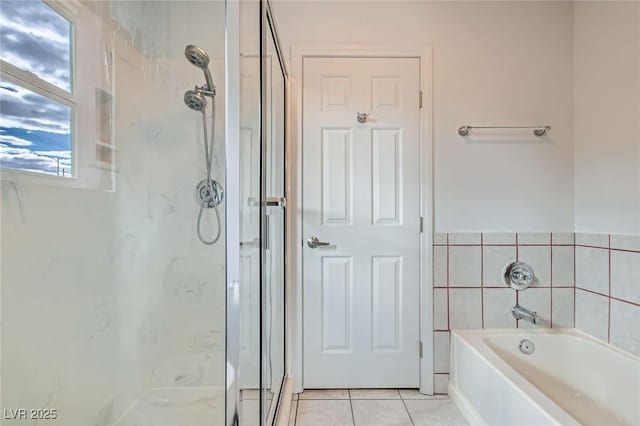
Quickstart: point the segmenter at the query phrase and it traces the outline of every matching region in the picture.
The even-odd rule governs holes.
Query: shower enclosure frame
[[[225,123],[225,179],[227,190],[225,208],[225,219],[226,275],[225,279],[226,291],[225,311],[226,315],[225,338],[225,426],[239,426],[240,400],[238,377],[240,357],[240,167],[240,99],[240,7],[239,2],[225,0],[225,67],[225,84],[226,88],[225,107],[227,113]]]
[[[238,370],[242,368],[240,364],[240,311],[241,307],[240,288],[240,208],[242,201],[240,197],[240,81],[241,70],[240,61],[240,2],[225,1],[226,38],[225,61],[226,66],[225,81],[226,90],[225,105],[227,116],[225,124],[226,190],[225,216],[226,220],[226,333],[225,337],[226,363],[225,426],[235,426],[241,424],[241,407]],[[264,395],[265,390],[264,371],[265,301],[264,275],[265,249],[265,209],[266,183],[265,174],[267,165],[266,150],[267,139],[266,124],[268,119],[265,104],[267,97],[266,61],[267,37],[272,37],[283,78],[283,181],[284,196],[287,197],[288,89],[289,82],[287,70],[278,37],[274,17],[268,0],[257,0],[256,5],[260,7],[259,38],[260,60],[260,135],[260,212],[259,229],[260,241],[259,284],[260,300],[260,354],[260,372],[259,383],[260,393],[259,414],[260,424],[275,424],[278,419],[288,377],[287,334],[288,311],[286,286],[288,271],[286,259],[288,248],[287,239],[288,215],[285,209],[282,238],[283,250],[283,329],[283,374],[278,393],[273,398],[274,409],[267,411]]]
[[[261,238],[260,249],[260,316],[261,320],[260,365],[260,425],[275,425],[278,419],[287,376],[288,361],[287,356],[287,299],[286,295],[287,273],[287,231],[286,209],[287,189],[286,181],[287,175],[287,117],[288,75],[277,31],[275,20],[269,0],[260,0],[260,145],[261,149],[260,174],[260,231]],[[266,178],[269,161],[267,156],[268,137],[267,126],[269,118],[267,114],[267,104],[270,100],[267,93],[270,87],[267,78],[269,74],[267,69],[268,61],[267,43],[270,36],[275,50],[283,80],[283,156],[282,185],[285,202],[282,234],[283,254],[282,264],[283,308],[283,338],[282,342],[283,352],[283,372],[277,395],[271,400],[271,405],[267,407],[264,395],[266,390],[265,375],[265,367],[266,351],[270,349],[265,347],[267,331],[265,318],[266,310],[266,277],[264,269],[266,258],[266,247],[265,243],[269,237],[268,232],[268,224],[265,220],[267,216],[266,211],[268,207],[266,200],[268,195]]]

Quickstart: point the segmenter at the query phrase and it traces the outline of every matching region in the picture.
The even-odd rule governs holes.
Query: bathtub
[[[451,368],[449,394],[472,425],[530,425],[534,426],[553,425],[592,425],[596,426],[640,425],[640,359],[573,329],[559,330],[453,330],[451,337]],[[520,342],[526,339],[533,343],[535,349],[530,355],[520,351]],[[524,351],[532,347],[524,343]]]

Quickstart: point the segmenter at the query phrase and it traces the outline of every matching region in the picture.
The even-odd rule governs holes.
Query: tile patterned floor
[[[429,396],[421,394],[415,389],[355,389],[347,390],[307,390],[293,397],[289,426],[420,426],[424,425],[443,426],[464,426],[468,424],[456,406],[446,395],[436,396]]]

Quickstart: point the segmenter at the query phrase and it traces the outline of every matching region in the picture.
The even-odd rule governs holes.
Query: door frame
[[[287,155],[288,204],[294,208],[288,209],[289,261],[287,271],[290,299],[289,346],[290,374],[293,380],[293,392],[303,392],[303,243],[303,207],[302,200],[303,178],[302,170],[303,158],[303,62],[305,58],[316,57],[339,58],[418,58],[420,62],[420,89],[422,93],[422,104],[419,127],[420,143],[420,214],[423,219],[423,229],[420,240],[420,338],[423,354],[433,354],[433,231],[434,227],[433,190],[433,132],[432,47],[427,45],[359,45],[324,44],[320,45],[292,45],[290,53],[291,68],[290,85],[290,141],[297,142],[289,144]],[[433,355],[420,358],[420,392],[431,395],[434,391]]]

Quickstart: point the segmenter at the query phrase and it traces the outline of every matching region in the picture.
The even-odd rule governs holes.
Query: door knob
[[[361,124],[362,124],[366,123],[370,113],[357,112],[357,122]]]
[[[328,246],[331,244],[328,242],[322,242],[315,236],[311,236],[307,241],[309,247],[313,249],[321,246]]]

